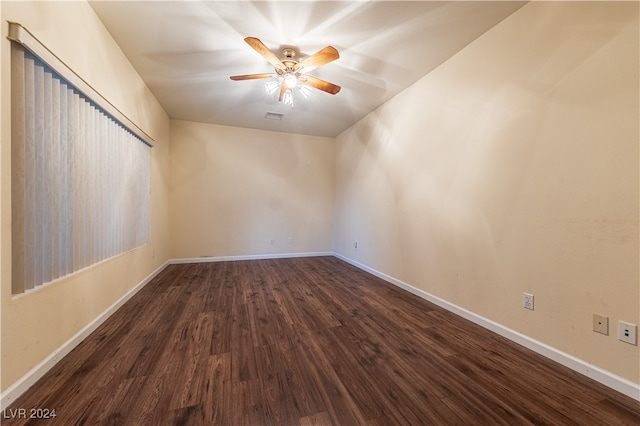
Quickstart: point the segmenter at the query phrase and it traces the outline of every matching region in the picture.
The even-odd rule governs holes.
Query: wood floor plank
[[[640,425],[640,403],[625,396],[334,257],[319,257],[170,265],[7,409],[55,408],[57,418],[44,421],[14,418],[1,419],[6,426],[33,424],[62,425],[374,425],[407,424],[442,425]]]
[[[223,354],[210,356],[208,360],[206,369],[203,373],[204,379],[202,393],[202,404],[204,412],[206,424],[219,425],[225,425],[232,424],[232,400],[231,357],[231,352]]]
[[[326,412],[322,412],[318,413],[308,416],[302,417],[298,420],[301,426],[327,426],[332,424],[329,414]]]
[[[282,360],[286,365],[285,370],[287,383],[293,394],[296,406],[301,416],[303,416],[325,410],[325,403],[319,381],[317,378],[317,365],[312,363],[306,353],[301,346],[301,340],[299,335],[289,335],[279,341],[277,346]]]
[[[278,371],[259,381],[262,385],[261,392],[262,397],[265,401],[271,418],[260,422],[266,424],[287,425],[297,423],[300,415],[292,389],[288,384],[285,371]]]
[[[251,331],[248,310],[246,303],[240,303],[235,305],[232,314],[231,346],[232,360],[232,376],[234,382],[243,382],[256,379],[258,376],[253,341],[251,337]]]

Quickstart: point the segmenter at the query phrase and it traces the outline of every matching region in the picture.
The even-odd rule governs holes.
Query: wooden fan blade
[[[231,79],[236,81],[245,80],[260,79],[273,77],[277,74],[271,73],[264,73],[260,74],[240,75],[230,77]]]
[[[251,37],[247,37],[243,40],[248,44],[261,55],[270,63],[275,67],[280,67],[284,68],[284,65],[281,60],[262,43],[258,38]]]
[[[318,89],[331,94],[337,94],[341,89],[341,87],[332,83],[325,81],[309,75],[305,75],[303,80],[301,78],[300,83],[304,85]]]
[[[339,58],[339,53],[333,46],[328,46],[308,57],[303,60],[297,64],[296,70],[298,70],[301,72],[307,72],[325,64],[326,64]]]
[[[282,102],[284,97],[285,91],[286,93],[287,88],[285,84],[281,84],[280,92],[279,97],[279,101]]]

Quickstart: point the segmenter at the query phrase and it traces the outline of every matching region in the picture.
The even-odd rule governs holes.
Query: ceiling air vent
[[[266,119],[276,120],[280,120],[283,118],[284,114],[275,112],[267,112],[265,116]]]

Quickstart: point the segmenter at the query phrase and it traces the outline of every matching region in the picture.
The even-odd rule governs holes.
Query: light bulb
[[[291,105],[293,108],[293,99],[292,95],[291,90],[286,90],[283,97],[283,103],[286,105]]]
[[[287,73],[284,77],[284,82],[287,87],[287,88],[292,89],[296,87],[297,83],[297,77],[292,73]]]

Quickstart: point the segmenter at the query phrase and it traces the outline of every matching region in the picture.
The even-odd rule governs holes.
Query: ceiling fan
[[[283,49],[283,56],[281,60],[257,38],[248,37],[243,40],[275,67],[275,73],[268,73],[230,76],[231,79],[237,81],[278,77],[278,81],[267,82],[267,90],[272,92],[280,88],[279,101],[292,105],[292,90],[297,87],[304,88],[314,88],[332,94],[338,93],[341,87],[332,83],[325,81],[305,73],[340,58],[339,53],[334,47],[328,46],[298,62],[295,58],[296,53],[294,49],[288,48]]]

